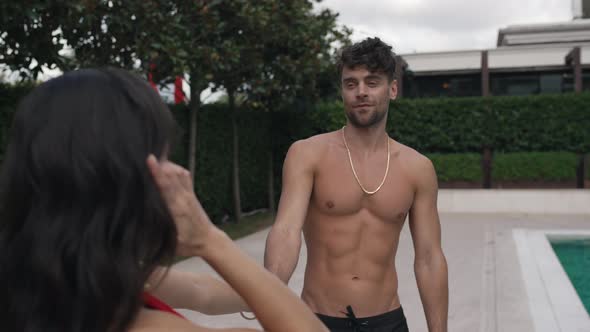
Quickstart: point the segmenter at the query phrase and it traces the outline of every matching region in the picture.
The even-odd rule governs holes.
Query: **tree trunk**
[[[188,155],[188,167],[193,179],[195,178],[196,166],[196,160],[197,138],[197,114],[200,107],[200,97],[198,92],[194,91],[191,94],[191,100],[189,109],[190,115],[189,136]]]
[[[493,154],[492,149],[488,147],[484,147],[483,149],[482,164],[483,176],[483,180],[482,187],[486,189],[490,189],[492,186],[492,160],[493,156],[491,155]]]
[[[198,113],[201,105],[200,96],[201,93],[206,86],[198,79],[201,75],[197,72],[190,72],[190,92],[191,90],[190,98],[189,113],[190,111],[189,120],[189,138],[187,156],[188,160],[187,162],[189,170],[193,179],[193,184],[196,176],[197,135]]]
[[[231,115],[232,124],[233,146],[233,177],[234,219],[236,223],[240,221],[241,217],[241,205],[240,190],[239,167],[239,139],[237,121],[237,112],[235,108],[235,98],[234,91],[227,89],[228,97],[229,107]]]
[[[585,154],[581,153],[579,154],[578,155],[578,164],[576,174],[577,174],[576,179],[577,177],[576,183],[576,187],[579,188],[584,188],[585,180],[585,174],[586,166],[585,164],[586,158]]]

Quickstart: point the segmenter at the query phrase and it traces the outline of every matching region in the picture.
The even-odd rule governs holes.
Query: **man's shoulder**
[[[298,152],[305,153],[309,155],[321,155],[327,150],[331,144],[337,143],[335,132],[330,132],[311,136],[311,137],[295,141],[291,146],[289,150],[297,150]]]
[[[292,144],[304,144],[310,146],[319,146],[329,144],[334,142],[337,135],[338,131],[333,131],[331,132],[323,133],[308,137],[309,138],[302,139],[295,142]]]
[[[401,143],[396,142],[397,149],[396,149],[400,159],[407,167],[410,172],[420,174],[425,171],[433,170],[433,165],[431,161],[428,157],[414,149]]]
[[[307,167],[314,169],[321,163],[323,156],[327,155],[334,146],[338,144],[335,132],[328,132],[330,133],[319,134],[308,138],[295,141],[290,147],[287,156],[286,160],[301,167]]]

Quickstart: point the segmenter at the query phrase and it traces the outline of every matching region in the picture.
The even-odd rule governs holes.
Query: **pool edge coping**
[[[576,238],[590,236],[590,230],[567,230],[545,229],[534,230],[518,228],[512,232],[517,250],[518,259],[525,287],[529,309],[536,332],[571,331],[590,331],[590,318],[582,302],[549,242],[549,238]]]

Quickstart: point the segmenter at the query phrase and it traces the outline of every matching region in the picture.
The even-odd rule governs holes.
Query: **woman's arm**
[[[226,234],[212,224],[194,193],[192,179],[189,172],[178,166],[167,161],[159,162],[151,155],[148,159],[148,165],[173,218],[176,224],[178,232],[178,241],[177,248],[178,254],[185,256],[200,256],[216,270],[236,291],[245,301],[252,310],[265,330],[278,332],[321,331],[327,332],[327,329],[297,295],[288,288],[275,276],[267,271],[250,257],[240,250]]]
[[[246,303],[233,288],[224,281],[207,273],[191,273],[177,270],[173,268],[167,269],[162,267],[155,271],[148,282],[147,290],[174,308],[188,309],[200,312],[209,315],[214,315],[229,314],[244,311],[250,311]]]

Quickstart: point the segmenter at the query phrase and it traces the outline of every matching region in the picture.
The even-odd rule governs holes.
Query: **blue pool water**
[[[550,242],[556,254],[579,296],[587,311],[590,315],[590,237],[586,238],[571,240],[551,240]]]

